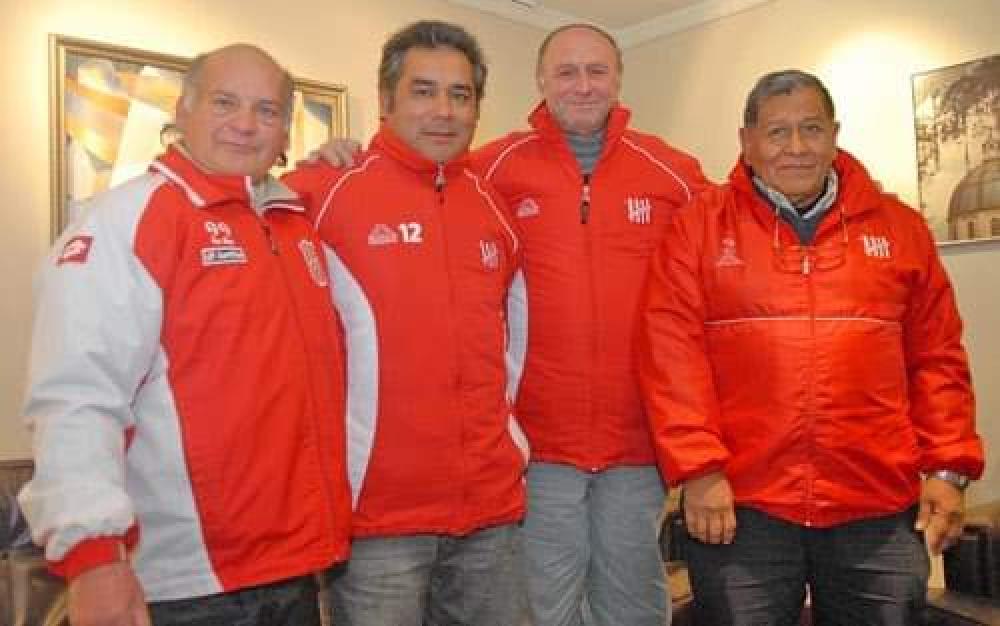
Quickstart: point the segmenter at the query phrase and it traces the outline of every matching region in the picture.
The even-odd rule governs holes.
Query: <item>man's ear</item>
[[[739,130],[739,139],[741,151],[741,155],[746,153],[746,145],[749,140],[748,136],[750,131],[747,127],[741,127]]]
[[[393,106],[392,95],[384,91],[380,90],[378,96],[379,101],[380,119],[386,118],[392,111]]]
[[[183,94],[176,99],[174,110],[174,121],[173,126],[181,133],[186,125],[187,109],[184,104],[184,100],[185,96]]]

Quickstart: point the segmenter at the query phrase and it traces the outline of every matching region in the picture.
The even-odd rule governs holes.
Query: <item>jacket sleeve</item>
[[[126,432],[137,426],[131,403],[158,352],[162,309],[161,290],[134,253],[132,244],[141,209],[154,189],[149,176],[146,181],[129,183],[110,200],[105,196],[54,247],[42,268],[36,284],[36,305],[29,370],[29,385],[23,412],[34,433],[35,475],[20,493],[20,503],[31,526],[34,540],[44,547],[54,572],[69,577],[94,566],[123,558],[126,546],[136,535],[127,532],[135,523],[134,509],[125,488]]]
[[[974,401],[967,356],[961,341],[962,326],[953,291],[930,234],[920,218],[913,239],[924,257],[925,272],[918,277],[903,323],[904,343],[911,416],[921,451],[920,470],[925,472],[941,469],[951,469],[975,479],[981,475],[984,461],[982,443],[975,430]]]
[[[324,161],[314,163],[299,164],[295,169],[283,175],[281,181],[296,193],[302,200],[306,208],[306,216],[310,224],[314,224],[322,207],[325,195],[342,170],[335,168]]]
[[[730,455],[723,442],[718,427],[719,408],[706,346],[704,327],[706,312],[701,264],[701,229],[703,207],[697,201],[676,216],[667,227],[664,238],[653,259],[641,305],[637,355],[639,376],[656,454],[664,477],[672,486],[723,468]]]

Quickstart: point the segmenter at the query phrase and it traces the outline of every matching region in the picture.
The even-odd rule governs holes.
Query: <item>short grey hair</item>
[[[827,88],[816,76],[797,69],[787,69],[766,74],[757,81],[747,98],[743,119],[744,127],[751,127],[756,125],[761,104],[765,100],[776,95],[789,95],[797,89],[815,89],[820,95],[825,108],[831,119],[835,119],[835,109],[833,100]]]
[[[545,37],[540,46],[538,51],[536,65],[536,75],[540,73],[544,55],[554,38],[565,31],[573,29],[584,29],[592,31],[605,39],[611,45],[615,52],[618,72],[622,74],[624,70],[622,51],[615,37],[605,30],[595,25],[587,23],[571,23],[559,27],[553,30]]]
[[[225,46],[199,55],[194,58],[184,75],[182,81],[181,104],[186,110],[190,111],[194,104],[194,100],[200,85],[201,76],[208,61],[216,55],[238,50],[250,51],[271,62],[282,73],[282,83],[281,100],[284,110],[285,124],[286,128],[290,125],[291,120],[294,92],[294,80],[289,72],[264,50],[251,44],[239,43]]]
[[[460,26],[443,21],[423,20],[411,24],[393,34],[384,44],[378,72],[378,86],[381,93],[388,97],[390,104],[402,74],[405,55],[412,48],[432,49],[445,47],[453,49],[463,54],[472,66],[473,74],[473,84],[477,103],[483,99],[487,72],[487,67],[484,55],[475,37]]]

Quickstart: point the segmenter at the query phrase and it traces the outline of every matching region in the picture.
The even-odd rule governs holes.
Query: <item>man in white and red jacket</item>
[[[333,623],[348,626],[404,624],[507,626],[515,623],[517,575],[514,565],[519,522],[524,512],[523,473],[528,454],[508,400],[505,355],[507,298],[524,290],[518,274],[519,245],[497,196],[470,168],[467,151],[478,117],[486,70],[477,42],[460,27],[441,22],[416,22],[393,35],[384,46],[380,72],[381,128],[355,166],[341,170],[324,163],[302,167],[284,180],[305,197],[326,251],[337,304],[345,329],[348,369],[349,471],[355,504],[352,559],[332,580]]]
[[[287,142],[292,80],[262,49],[236,44],[196,58],[187,74],[175,114],[182,139],[139,177],[94,198],[60,240],[41,271],[26,414],[35,431],[36,475],[19,496],[37,542],[43,544],[54,571],[69,578],[69,616],[74,626],[208,623],[219,624],[320,624],[313,573],[347,558],[350,507],[346,468],[342,350],[320,246],[295,195],[267,174]]]
[[[936,553],[962,533],[963,487],[982,472],[984,450],[975,430],[971,384],[954,295],[923,217],[880,189],[858,161],[836,146],[838,127],[830,94],[817,78],[795,69],[763,76],[748,97],[741,139],[743,152],[726,185],[701,195],[671,226],[655,260],[643,310],[640,367],[660,462],[670,482],[684,487],[685,520],[692,540],[685,549],[693,586],[698,624],[798,624],[807,585],[816,623],[859,624],[920,624],[928,573],[927,545]]]

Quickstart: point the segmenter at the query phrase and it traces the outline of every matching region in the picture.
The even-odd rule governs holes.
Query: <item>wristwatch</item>
[[[927,476],[929,478],[933,477],[934,478],[948,482],[960,490],[964,491],[968,486],[970,482],[970,478],[967,476],[951,470],[942,469],[930,472]]]

